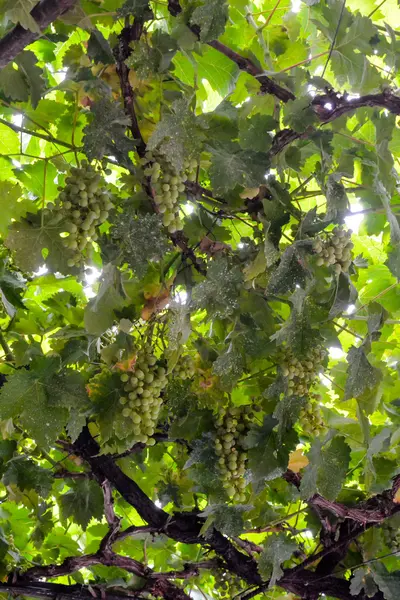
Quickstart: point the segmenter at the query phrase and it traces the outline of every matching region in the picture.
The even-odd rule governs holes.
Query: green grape
[[[322,363],[326,353],[324,349],[318,345],[309,349],[305,355],[301,357],[301,360],[295,356],[291,349],[286,348],[279,356],[280,372],[286,380],[288,396],[305,396],[320,372]]]
[[[228,496],[232,497],[234,501],[242,502],[246,500],[246,496],[245,492],[246,484],[244,477],[246,466],[247,455],[243,445],[244,440],[253,418],[254,414],[251,407],[236,407],[233,406],[220,410],[215,423],[217,431],[215,441],[215,453],[219,456],[218,463],[222,480],[222,484]]]
[[[105,188],[105,183],[102,179],[100,174],[93,169],[86,161],[82,161],[81,167],[72,167],[69,176],[65,179],[66,184],[64,188],[59,187],[59,194],[56,205],[51,211],[57,212],[66,223],[66,231],[75,236],[65,246],[75,251],[74,256],[69,257],[67,261],[68,266],[82,266],[84,259],[82,253],[90,243],[98,238],[98,228],[108,217],[113,205]]]
[[[170,233],[174,233],[181,230],[183,225],[179,218],[179,194],[185,192],[185,179],[196,180],[197,160],[188,160],[184,161],[184,168],[178,172],[164,156],[158,154],[156,150],[152,152],[146,152],[145,158],[140,161],[144,167],[144,173],[150,180],[154,193],[154,201],[157,207],[157,211],[163,215],[163,223]]]
[[[311,394],[307,401],[306,405],[301,409],[299,417],[299,423],[304,433],[309,436],[322,436],[328,431],[323,420],[319,404],[321,397],[317,394]]]
[[[154,434],[162,404],[161,393],[167,383],[167,377],[166,370],[162,367],[158,366],[157,360],[152,351],[151,347],[147,347],[138,351],[135,366],[133,371],[120,373],[120,380],[123,387],[123,393],[121,390],[121,396],[124,400],[120,404],[125,407],[122,411],[123,416],[129,418],[132,422],[132,427],[131,431],[136,442],[142,442],[153,446],[154,440],[152,437]]]
[[[326,233],[324,238],[317,236],[313,242],[313,252],[317,255],[316,262],[316,266],[332,266],[335,273],[338,275],[342,272],[347,272],[352,262],[352,250],[354,245],[351,241],[351,230],[346,230],[341,227],[336,227],[330,232]]]

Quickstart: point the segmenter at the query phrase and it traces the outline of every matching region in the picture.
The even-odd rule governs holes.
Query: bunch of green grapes
[[[233,573],[226,571],[218,571],[214,576],[215,582],[214,587],[218,594],[219,598],[223,599],[228,598],[232,598],[239,594],[242,589],[241,580]]]
[[[182,223],[179,216],[179,197],[185,190],[185,186],[184,182],[187,180],[194,181],[196,176],[197,162],[195,159],[191,159],[185,160],[183,169],[179,171],[174,167],[163,157],[157,153],[148,151],[142,161],[145,167],[144,174],[149,177],[155,193],[154,200],[157,206],[158,212],[162,214],[163,225],[168,228],[169,233],[174,233],[182,229]]]
[[[287,379],[288,397],[293,395],[302,397],[307,394],[309,389],[319,373],[323,359],[325,358],[326,352],[322,347],[317,345],[308,350],[305,356],[300,359],[296,357],[290,349],[286,350],[282,358],[281,369],[282,375]]]
[[[194,361],[193,357],[189,355],[184,356],[180,357],[173,371],[173,375],[178,377],[183,380],[190,379],[195,375],[196,371],[195,361]]]
[[[159,414],[162,403],[161,393],[167,383],[167,373],[165,368],[157,365],[157,359],[150,348],[146,347],[138,352],[134,368],[132,372],[123,372],[120,376],[121,383],[123,384],[123,394],[119,399],[120,405],[124,407],[121,412],[123,416],[132,420],[132,430],[136,441],[152,445],[155,443],[152,437],[156,428]]]
[[[326,433],[327,429],[324,423],[319,404],[321,397],[319,394],[311,394],[307,401],[306,405],[301,409],[299,417],[299,423],[303,431],[307,435],[311,435],[322,436]]]
[[[318,256],[316,262],[317,266],[333,266],[335,273],[338,274],[348,271],[352,261],[352,250],[354,245],[351,241],[352,230],[345,230],[342,226],[333,228],[332,232],[326,234],[325,238],[318,236],[314,239],[313,246],[313,250]]]
[[[215,451],[218,457],[219,468],[222,478],[224,487],[228,495],[236,501],[245,501],[246,497],[244,492],[246,485],[244,476],[246,467],[247,454],[243,446],[246,435],[248,431],[254,415],[254,408],[250,406],[246,406],[238,407],[233,406],[220,409],[216,421],[217,433],[215,441]]]
[[[400,549],[400,528],[394,523],[392,519],[390,519],[383,522],[381,528],[384,544],[389,548]]]
[[[87,245],[98,238],[97,228],[108,218],[109,212],[113,206],[101,175],[90,166],[87,161],[82,161],[81,168],[75,167],[70,169],[70,174],[66,179],[66,186],[58,188],[60,192],[53,210],[61,214],[66,224],[66,229],[69,234],[63,241],[64,246],[71,251],[71,257],[67,263],[70,267],[82,265],[83,260],[82,253]]]

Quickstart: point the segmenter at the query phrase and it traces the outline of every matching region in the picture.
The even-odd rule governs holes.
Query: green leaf
[[[283,575],[283,571],[281,566],[285,561],[289,560],[297,548],[297,543],[284,534],[272,534],[264,545],[263,551],[260,557],[258,565],[258,569],[263,579],[269,580],[269,588],[275,585]]]
[[[17,265],[26,272],[30,272],[37,271],[45,262],[49,269],[54,272],[68,273],[71,270],[67,263],[71,256],[71,252],[66,250],[62,243],[62,239],[60,235],[65,229],[61,224],[54,224],[50,221],[42,225],[40,215],[35,215],[29,214],[26,218],[11,224],[5,243],[8,248],[13,251]]]
[[[233,314],[239,307],[238,294],[242,277],[239,267],[230,265],[227,259],[220,257],[213,262],[208,270],[206,280],[195,287],[193,295],[193,306],[198,309],[202,308],[206,308],[209,314],[215,317],[227,318]]]
[[[269,481],[277,478],[287,469],[288,459],[290,449],[280,442],[277,434],[274,430],[278,422],[273,416],[267,415],[264,419],[262,427],[258,427],[254,426],[247,435],[245,441],[245,446],[248,450],[248,460],[252,478],[255,482],[263,480]]]
[[[88,55],[91,60],[96,63],[101,63],[105,65],[114,64],[115,60],[112,51],[108,42],[103,35],[98,29],[92,29],[90,37],[88,41],[87,50]]]
[[[18,23],[25,29],[32,31],[32,32],[40,35],[41,31],[39,25],[31,15],[31,11],[37,3],[36,0],[7,0],[4,10],[6,11],[7,17],[17,24]]]
[[[9,64],[0,71],[0,89],[7,98],[18,101],[27,102],[29,98],[29,86],[27,81],[20,70],[15,69],[12,64]]]
[[[231,344],[227,350],[227,351],[219,355],[217,359],[213,364],[213,373],[220,378],[222,386],[226,389],[231,389],[243,373],[244,363],[243,358],[240,351]]]
[[[400,243],[399,243],[389,251],[388,256],[388,260],[384,263],[390,270],[393,275],[398,279],[400,279]]]
[[[126,296],[122,286],[120,273],[111,263],[104,267],[100,285],[97,295],[90,301],[85,309],[84,318],[86,330],[92,334],[100,335],[114,324],[115,316],[115,310],[121,309],[124,305]]]
[[[350,449],[343,437],[336,437],[326,446],[322,447],[319,441],[315,441],[308,455],[310,463],[306,468],[302,478],[300,491],[303,499],[307,499],[316,493],[318,493],[330,500],[335,500],[340,492],[348,469],[350,458]]]
[[[126,128],[129,124],[129,119],[119,104],[113,102],[106,98],[104,98],[96,102],[91,105],[91,112],[93,116],[92,120],[89,125],[84,128],[84,152],[90,160],[97,158],[100,159],[107,153],[113,154],[116,149],[124,155],[133,149],[133,142],[125,136]]]
[[[19,456],[8,462],[2,480],[4,485],[16,485],[21,491],[28,490],[34,490],[43,497],[47,497],[52,487],[53,477],[51,472],[37,465],[32,460]]]
[[[354,570],[352,578],[350,584],[350,593],[354,596],[358,596],[364,590],[368,598],[373,597],[378,591],[377,587],[374,582],[373,575],[365,568],[361,567]]]
[[[118,10],[118,14],[123,17],[129,16],[131,15],[139,19],[148,20],[152,18],[153,14],[149,6],[149,0],[126,0],[122,6]]]
[[[211,525],[226,536],[232,537],[237,537],[243,533],[244,528],[243,515],[242,513],[248,511],[251,507],[243,505],[228,506],[224,504],[220,505],[215,505],[211,504],[199,515],[207,518],[208,529]]]
[[[280,264],[271,275],[266,290],[266,294],[284,294],[292,290],[297,286],[305,287],[307,277],[311,277],[311,273],[307,266],[306,255],[308,248],[307,242],[297,242],[286,249],[281,258]]]
[[[164,115],[157,125],[149,140],[147,146],[150,151],[156,149],[178,170],[182,170],[184,161],[188,158],[196,156],[200,148],[200,138],[195,116],[188,106],[187,102],[182,99],[173,103],[172,107],[172,113]]]
[[[399,587],[400,583],[400,571],[389,572],[385,565],[379,562],[371,564],[371,569],[373,576],[375,582],[380,590],[383,594],[385,600],[397,600]]]
[[[379,383],[382,378],[382,374],[380,370],[370,364],[364,346],[361,346],[357,348],[353,346],[349,351],[347,355],[348,368],[344,399],[347,400],[351,398],[360,398],[366,390],[371,390]]]
[[[29,85],[32,107],[36,108],[45,90],[45,82],[42,76],[43,74],[43,70],[37,66],[38,59],[32,51],[25,51],[20,53],[16,59],[16,63],[26,79]]]
[[[168,240],[164,232],[160,216],[147,214],[136,217],[132,214],[127,219],[127,211],[119,216],[115,222],[111,233],[114,241],[118,246],[122,255],[122,263],[126,262],[139,278],[144,277],[150,263],[158,262],[162,260],[169,248]]]
[[[250,118],[241,120],[239,123],[239,145],[245,150],[251,150],[261,152],[268,152],[271,146],[272,139],[268,132],[274,130],[277,126],[277,122],[270,116],[257,114]]]
[[[92,519],[101,520],[103,513],[103,495],[100,487],[96,482],[88,479],[84,479],[71,483],[69,491],[59,497],[59,502],[61,514],[61,518],[64,520],[70,519],[85,530]]]
[[[231,144],[219,145],[210,149],[212,156],[212,162],[209,173],[213,189],[216,194],[223,196],[233,190],[236,186],[247,187],[255,187],[261,184],[265,179],[265,175],[269,167],[270,162],[267,154],[250,150],[241,150],[238,144]]]
[[[284,107],[284,124],[298,132],[304,132],[308,127],[313,125],[317,119],[315,112],[311,104],[312,100],[311,96],[306,95],[295,100],[289,100]]]
[[[196,25],[200,27],[200,38],[202,42],[208,42],[217,39],[224,33],[225,27],[228,17],[228,4],[223,0],[216,2],[213,0],[203,0],[202,5],[197,7],[193,12],[191,18],[191,24]]]
[[[60,433],[67,420],[67,411],[50,405],[43,379],[43,375],[30,371],[22,370],[10,375],[0,391],[0,418],[4,420],[9,418],[18,419],[22,426],[26,428],[32,438],[36,440],[43,448],[48,448]]]
[[[338,175],[329,175],[325,192],[327,201],[326,220],[342,223],[349,209],[349,201],[343,184],[337,180]]]

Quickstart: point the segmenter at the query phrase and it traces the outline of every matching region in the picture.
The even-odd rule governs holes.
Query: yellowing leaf
[[[289,456],[289,461],[288,468],[294,472],[299,473],[301,469],[306,467],[309,463],[308,459],[303,453],[303,449],[298,449],[291,452]]]
[[[393,502],[397,504],[398,503],[400,503],[400,487],[395,494],[394,499],[393,497]]]

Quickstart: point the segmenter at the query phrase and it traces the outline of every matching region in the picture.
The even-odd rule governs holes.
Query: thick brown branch
[[[130,129],[133,137],[137,144],[137,151],[140,157],[144,157],[146,150],[146,145],[141,134],[136,114],[134,103],[135,99],[133,89],[130,83],[129,76],[130,70],[125,61],[131,53],[130,42],[140,39],[143,29],[143,22],[136,19],[133,25],[124,28],[119,36],[119,42],[113,52],[116,60],[116,69],[119,79],[125,110],[129,117],[131,122]]]
[[[256,562],[238,550],[226,537],[216,530],[210,531],[206,541],[201,535],[201,531],[204,521],[197,514],[190,512],[175,513],[172,517],[155,505],[134,481],[125,475],[110,456],[99,455],[99,447],[97,443],[92,437],[86,426],[73,446],[75,453],[82,457],[90,466],[94,475],[101,485],[106,478],[114,486],[126,501],[134,507],[142,518],[152,527],[171,538],[184,543],[207,545],[223,558],[228,568],[250,583],[260,585],[262,581],[257,569]]]
[[[96,591],[96,586],[92,584],[90,593],[88,588],[79,584],[73,585],[67,585],[43,582],[35,582],[20,580],[16,583],[0,583],[0,592],[7,592],[14,595],[20,595],[24,597],[41,598],[52,600],[56,598],[59,600],[93,600],[93,591]],[[107,600],[125,600],[128,598],[134,598],[137,600],[141,600],[143,597],[140,592],[126,591],[118,593],[113,593],[108,587],[107,592]]]
[[[33,42],[40,37],[40,34],[24,29],[21,25],[17,25],[0,40],[0,69],[2,69],[16,57],[25,47]],[[41,31],[45,30],[48,26],[60,16],[72,8],[77,0],[44,0],[35,6],[31,12],[31,16],[36,22]]]
[[[237,65],[239,69],[253,76],[259,80],[261,92],[273,95],[283,102],[296,99],[293,93],[275,82],[264,73],[263,69],[256,65],[251,59],[244,57],[224,44],[216,40],[211,40],[208,45],[224,55]],[[169,0],[168,7],[170,14],[175,17],[179,15],[182,11],[178,0]],[[199,38],[200,31],[197,26],[189,26],[192,32]]]

